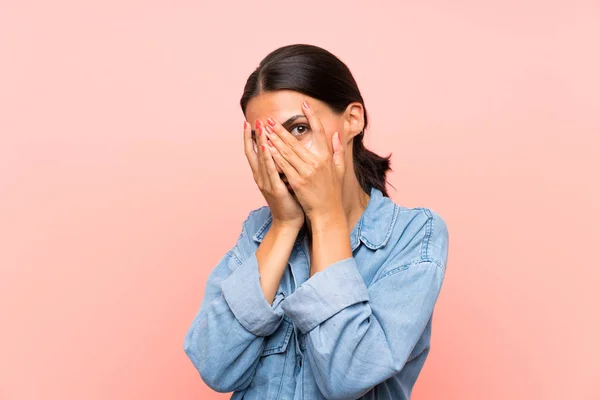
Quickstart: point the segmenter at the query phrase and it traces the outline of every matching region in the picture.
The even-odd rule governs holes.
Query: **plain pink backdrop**
[[[206,388],[183,351],[183,338],[199,306],[208,273],[233,243],[248,211],[263,204],[242,153],[242,117],[238,103],[246,77],[268,52],[287,43],[313,43],[331,50],[350,66],[363,92],[372,122],[366,144],[381,154],[393,153],[392,198],[401,205],[431,207],[444,217],[451,233],[448,272],[435,314],[432,351],[413,393],[415,400],[600,399],[600,325],[599,200],[600,144],[600,4],[596,1],[317,1],[290,2],[118,1],[0,1],[0,400],[105,399],[225,399]]]

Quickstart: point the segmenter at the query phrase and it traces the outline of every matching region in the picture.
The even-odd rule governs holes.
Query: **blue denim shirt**
[[[448,230],[440,215],[427,208],[406,208],[398,205],[373,187],[366,209],[350,234],[353,257],[338,261],[309,278],[308,240],[304,231],[299,234],[272,306],[267,302],[260,286],[260,277],[255,252],[273,221],[267,206],[250,211],[236,244],[224,256],[209,276],[202,304],[185,338],[184,349],[207,385],[219,392],[233,392],[232,399],[260,400],[283,399],[408,399],[430,349],[432,313],[442,285],[448,253]]]

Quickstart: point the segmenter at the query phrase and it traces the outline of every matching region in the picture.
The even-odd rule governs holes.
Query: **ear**
[[[346,132],[345,138],[347,142],[349,142],[364,129],[364,108],[362,104],[358,102],[353,102],[348,105],[344,113],[344,123]]]

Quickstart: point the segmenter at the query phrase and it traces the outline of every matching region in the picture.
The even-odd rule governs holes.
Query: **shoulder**
[[[272,220],[271,212],[269,207],[265,205],[254,209],[249,212],[243,224],[243,230],[247,236],[251,238],[262,235],[262,233],[268,226]]]
[[[390,256],[399,261],[408,264],[420,262],[431,262],[437,264],[440,268],[444,269],[447,261],[449,236],[447,224],[442,216],[438,213],[430,208],[420,207],[409,208],[398,205],[398,212],[390,240],[391,249]]]
[[[268,206],[264,206],[251,210],[242,224],[241,230],[235,244],[230,250],[228,254],[234,258],[239,266],[243,260],[252,254],[258,246],[261,238],[260,232],[265,230],[266,223],[271,221],[271,214]]]

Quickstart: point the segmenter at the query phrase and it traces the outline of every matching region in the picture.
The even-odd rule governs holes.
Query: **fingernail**
[[[257,119],[255,123],[255,127],[257,130],[260,126],[260,121],[258,120]]]
[[[275,120],[273,120],[273,119],[269,117],[267,120],[269,125],[273,126],[273,128],[276,124]]]
[[[263,151],[263,152],[267,150],[266,149],[264,145],[261,145],[261,147]]]
[[[274,134],[274,132],[270,126],[268,125],[266,125],[265,128],[268,134]]]
[[[303,101],[303,107],[307,109],[311,108],[310,107],[308,103],[306,102],[308,101]]]
[[[260,136],[261,136],[262,132],[262,128],[259,124],[256,128],[257,135]]]
[[[245,120],[244,123],[243,127],[244,131],[245,131],[247,127],[247,123]]]
[[[274,147],[273,143],[269,140],[267,142],[270,147]]]

